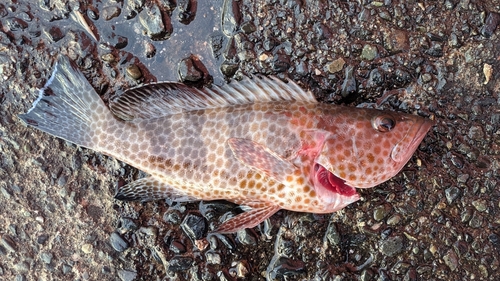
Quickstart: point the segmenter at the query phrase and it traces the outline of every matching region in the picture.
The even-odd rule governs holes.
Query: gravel
[[[494,280],[500,268],[500,172],[500,27],[500,1],[423,1],[417,2],[379,1],[274,1],[266,0],[216,1],[98,1],[91,4],[66,0],[38,1],[19,0],[0,4],[0,223],[0,280],[265,280]],[[23,125],[16,115],[26,112],[49,77],[57,55],[65,55],[74,60],[105,102],[125,89],[144,83],[160,81],[184,81],[192,83],[222,85],[229,80],[256,74],[291,79],[314,93],[320,101],[397,110],[434,118],[437,122],[406,167],[390,181],[372,189],[360,191],[363,199],[334,214],[318,215],[280,211],[259,227],[230,235],[215,235],[208,233],[222,220],[241,211],[225,201],[196,203],[169,204],[165,202],[133,203],[113,200],[114,189],[145,175],[130,166],[89,150],[75,146]]]

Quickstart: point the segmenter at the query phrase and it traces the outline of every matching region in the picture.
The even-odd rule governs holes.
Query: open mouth
[[[356,189],[346,184],[345,181],[336,176],[332,173],[316,162],[314,165],[314,170],[315,174],[314,175],[318,182],[325,188],[331,191],[339,194],[345,196],[352,196],[357,194]]]

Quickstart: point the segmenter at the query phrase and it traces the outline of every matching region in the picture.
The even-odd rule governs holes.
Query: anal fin
[[[169,185],[154,177],[150,176],[149,177],[143,178],[130,183],[120,188],[115,195],[115,199],[127,201],[150,201],[164,199],[168,199],[174,202],[178,202],[199,201],[200,199],[194,197],[186,194],[177,188]]]
[[[279,206],[270,204],[263,207],[255,208],[240,214],[226,221],[219,226],[214,232],[217,233],[233,233],[243,229],[255,227],[281,209]]]

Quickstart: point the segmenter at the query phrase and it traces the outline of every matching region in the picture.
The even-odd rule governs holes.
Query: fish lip
[[[398,146],[402,143],[398,143],[392,150],[391,157],[394,161],[399,162],[407,161],[411,157],[418,147],[423,139],[427,134],[430,129],[436,122],[435,120],[427,119],[420,119],[423,121],[420,125],[416,130],[413,128],[408,131],[405,137],[415,131],[415,135],[409,144],[403,149],[399,151],[399,155],[397,154],[398,150]],[[414,125],[419,124],[417,120]]]

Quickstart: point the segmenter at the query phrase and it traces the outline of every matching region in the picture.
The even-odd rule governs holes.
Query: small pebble
[[[0,240],[0,244],[5,247],[8,251],[12,252],[16,252],[17,250],[17,246],[16,244],[11,237],[7,235],[3,235],[1,239]]]
[[[488,64],[485,63],[483,66],[483,73],[485,77],[485,80],[483,84],[487,85],[490,80],[493,72],[493,70],[492,65]]]
[[[153,4],[151,5],[147,5],[145,9],[142,10],[139,14],[139,21],[146,31],[146,34],[153,40],[163,40],[167,39],[170,35],[172,31],[171,30],[167,30],[167,26],[164,24],[162,12],[157,4]]]
[[[422,82],[426,83],[432,80],[432,78],[431,74],[427,73],[424,73],[422,76]]]
[[[24,273],[22,272],[28,272],[30,269],[30,267],[28,263],[24,261],[23,261],[21,262],[20,262],[14,265],[14,269],[18,272]]]
[[[487,209],[487,205],[485,200],[481,199],[477,200],[472,201],[472,205],[474,206],[477,211],[482,212],[486,211]]]
[[[469,222],[469,226],[471,226],[473,228],[479,228],[481,227],[483,222],[483,218],[480,214],[479,212],[474,212]]]
[[[437,247],[433,244],[432,244],[429,249],[429,252],[434,255],[437,251]]]
[[[260,61],[264,61],[268,59],[269,57],[267,54],[263,53],[264,54],[259,55],[259,59]]]
[[[443,258],[443,259],[445,263],[450,269],[451,271],[455,271],[457,268],[459,264],[458,263],[458,258],[456,254],[453,249],[450,249],[445,255]]]
[[[179,64],[178,68],[178,72],[181,79],[181,81],[194,82],[200,81],[203,77],[203,73],[199,70],[196,67],[192,57],[191,57],[183,59]]]
[[[193,214],[188,214],[185,218],[181,224],[181,228],[184,232],[193,242],[201,239],[206,235],[207,231],[207,223],[204,217]]]
[[[370,61],[376,58],[378,54],[378,52],[377,48],[371,45],[367,44],[363,46],[362,52],[360,57],[362,60],[366,60]]]
[[[121,10],[119,7],[115,6],[110,6],[108,7],[104,7],[101,12],[101,16],[107,21],[108,21],[119,16],[121,12]]]
[[[117,273],[119,278],[123,281],[131,281],[135,280],[137,276],[137,272],[136,272],[129,270],[118,270]]]
[[[72,268],[70,265],[64,264],[62,266],[62,270],[63,274],[67,274],[71,272]]]
[[[387,219],[387,224],[390,225],[397,225],[401,220],[401,216],[397,214],[392,216]]]
[[[48,252],[42,252],[40,256],[42,260],[45,264],[50,264],[52,260],[53,256],[53,254]]]
[[[170,245],[169,249],[175,253],[176,254],[182,254],[186,252],[186,246],[184,244],[177,240],[174,240]]]
[[[403,238],[399,236],[394,236],[396,237],[390,237],[385,240],[381,241],[379,251],[384,255],[391,257],[401,252],[403,248]]]
[[[121,235],[116,232],[112,232],[110,236],[110,243],[113,248],[114,249],[118,252],[122,252],[128,248],[129,246],[128,242],[123,239]]]
[[[126,69],[126,74],[133,79],[136,80],[142,77],[142,73],[139,67],[134,64],[129,66]]]
[[[175,272],[184,271],[188,269],[193,263],[193,259],[189,257],[175,256],[177,257],[172,258],[170,261],[168,268],[169,271]]]
[[[327,65],[327,68],[328,72],[333,74],[334,73],[340,72],[343,68],[345,64],[345,60],[342,58],[338,58]]]
[[[82,251],[86,254],[88,254],[92,252],[93,250],[93,248],[92,244],[85,243],[87,244],[83,244],[81,248]]]
[[[115,58],[113,54],[109,53],[107,54],[105,54],[101,56],[101,59],[104,61],[111,63],[115,61]]]
[[[500,23],[500,14],[496,12],[490,12],[487,17],[485,21],[485,23],[481,29],[481,33],[484,37],[489,38],[492,36]]]
[[[220,68],[222,73],[226,76],[228,77],[232,77],[236,72],[238,70],[239,66],[238,64],[232,63],[224,62],[221,66]]]
[[[376,221],[380,221],[384,219],[387,215],[390,209],[388,208],[384,205],[383,205],[375,208],[373,215],[373,217]]]
[[[145,42],[144,45],[145,56],[148,58],[152,58],[156,53],[156,47],[152,44],[149,42]]]
[[[43,235],[39,235],[37,238],[37,242],[38,244],[42,244],[42,245],[48,240],[49,236],[45,234],[41,234]]]
[[[247,22],[242,23],[240,27],[243,32],[247,34],[248,34],[252,33],[256,31],[256,27],[255,26],[251,21],[247,21]]]
[[[243,262],[238,262],[236,266],[236,277],[239,278],[243,278],[247,277],[248,273],[249,273],[249,269],[247,268]]]
[[[210,264],[217,265],[221,264],[222,259],[219,253],[216,252],[212,250],[210,250],[205,253],[205,257],[207,264]]]

